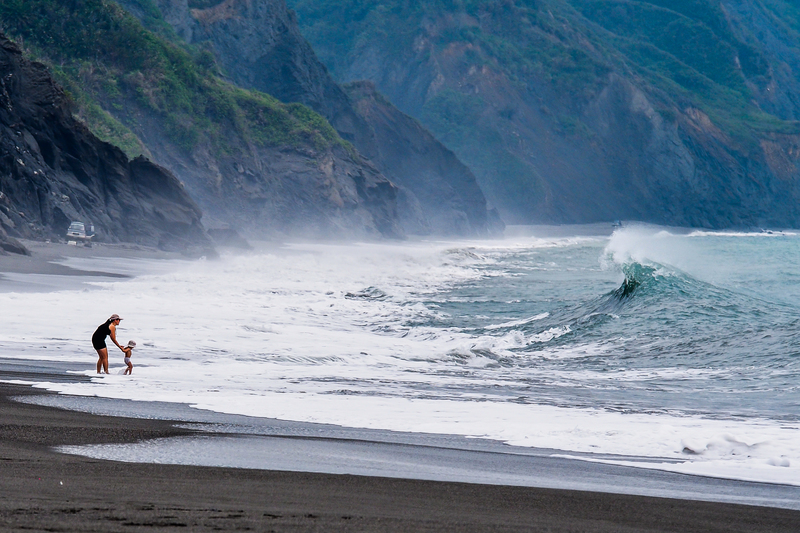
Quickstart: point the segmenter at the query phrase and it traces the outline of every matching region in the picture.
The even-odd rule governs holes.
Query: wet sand
[[[144,464],[97,460],[53,452],[50,447],[61,444],[115,443],[191,434],[191,430],[176,428],[170,421],[101,416],[11,401],[7,396],[42,393],[25,386],[0,384],[0,528],[6,530],[89,531],[182,530],[201,531],[365,531],[398,532],[424,531],[673,532],[796,532],[800,526],[800,511],[740,505],[578,491],[306,473],[208,467]]]
[[[15,254],[0,255],[0,292],[46,292],[62,289],[77,289],[84,288],[86,282],[99,281],[114,281],[131,277],[124,272],[74,268],[64,263],[72,259],[109,258],[124,259],[187,259],[181,255],[129,244],[96,244],[90,248],[60,243],[49,243],[20,240],[32,254],[27,256]]]

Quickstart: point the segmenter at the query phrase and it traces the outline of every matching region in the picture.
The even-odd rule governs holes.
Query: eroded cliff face
[[[131,242],[173,251],[204,253],[212,250],[211,242],[201,223],[201,212],[175,177],[165,169],[143,158],[129,160],[121,150],[96,138],[79,122],[73,118],[68,100],[43,65],[25,60],[17,46],[0,33],[0,234],[31,239],[62,239],[71,221],[93,222],[99,240],[110,242]],[[3,247],[14,252],[12,243]]]
[[[400,189],[401,200],[408,204],[402,213],[421,212],[418,216],[402,221],[409,227],[421,220],[424,226],[415,229],[414,233],[421,234],[433,232],[440,234],[464,236],[477,234],[482,235],[502,233],[504,226],[496,212],[487,211],[485,199],[471,171],[449,150],[435,140],[430,133],[415,120],[399,111],[377,92],[372,82],[358,82],[344,86],[359,115],[366,121],[374,135],[377,152],[373,156],[377,163]]]
[[[211,7],[203,9],[189,9],[187,0],[161,0],[160,4],[169,4],[168,10],[175,14],[166,20],[177,27],[192,26],[189,42],[209,44],[226,72],[238,85],[259,90],[272,95],[284,102],[301,102],[326,117],[344,139],[366,148],[362,153],[369,154],[372,141],[363,122],[353,110],[345,93],[329,76],[325,67],[316,60],[313,50],[300,33],[295,16],[281,0],[225,0]],[[179,3],[188,6],[180,21],[177,17]]]
[[[489,202],[499,207],[505,220],[512,223],[552,222],[577,223],[625,219],[684,226],[723,227],[800,226],[800,176],[796,168],[796,127],[789,124],[772,125],[751,103],[729,96],[750,86],[762,109],[784,119],[797,118],[799,88],[793,73],[798,60],[791,29],[778,22],[757,0],[721,3],[729,19],[696,20],[670,10],[670,2],[505,2],[466,7],[443,6],[415,9],[396,2],[378,19],[376,3],[366,3],[359,21],[384,20],[383,25],[355,22],[339,35],[338,25],[322,23],[315,2],[295,0],[303,26],[318,38],[311,43],[343,82],[366,79],[404,112],[420,120],[474,172]],[[662,15],[688,34],[643,46],[644,37],[627,41],[624,31],[646,31],[613,10],[647,10],[655,28]],[[718,56],[731,64],[718,69],[711,51],[693,48],[694,29],[719,46]],[[659,69],[686,84],[653,82],[640,68]],[[400,34],[387,33],[387,28],[408,18],[407,11],[416,17]],[[680,6],[684,11],[705,6],[704,1]],[[513,40],[520,48],[502,47],[502,39]],[[604,28],[586,24],[587,16]],[[535,51],[522,57],[525,46]],[[725,109],[729,103],[742,111]]]
[[[350,97],[330,76],[298,29],[296,19],[283,0],[225,0],[205,8],[192,8],[192,2],[185,0],[159,0],[158,4],[165,18],[180,36],[189,42],[206,46],[213,50],[220,64],[233,81],[243,87],[254,88],[272,95],[285,102],[299,102],[307,105],[325,117],[343,138],[353,143],[357,150],[372,163],[377,170],[399,187],[398,208],[399,223],[404,233],[467,236],[486,235],[503,227],[498,215],[487,211],[485,197],[470,172],[457,158],[421,127],[387,102],[382,103],[381,116],[393,115],[393,119],[372,121],[379,116],[366,104],[354,105]],[[136,15],[135,0],[120,2]],[[407,160],[397,149],[401,146],[410,149]]]
[[[608,84],[581,115],[582,122],[595,134],[596,158],[607,170],[607,191],[615,191],[619,203],[603,215],[622,213],[621,218],[697,227],[779,227],[796,226],[799,222],[800,177],[795,166],[798,154],[791,146],[800,139],[797,135],[764,135],[758,145],[744,145],[723,132],[704,112],[692,106],[674,109],[674,120],[668,120],[658,111],[645,93],[627,80],[612,75]]]
[[[203,209],[208,227],[232,227],[250,238],[403,238],[404,230],[398,223],[397,189],[377,168],[355,151],[338,145],[322,147],[310,140],[302,145],[258,145],[244,141],[235,130],[225,136],[234,150],[221,151],[207,145],[196,145],[190,153],[166,136],[162,117],[137,109],[136,101],[130,101],[136,113],[124,120],[144,143],[157,161],[177,174]],[[191,9],[187,0],[160,0],[157,4],[165,21],[171,25],[179,38],[213,48],[231,79],[243,86],[273,93],[281,87],[285,101],[301,102],[335,120],[341,137],[351,141],[359,130],[352,124],[357,120],[337,86],[320,84],[324,77],[318,72],[294,68],[302,55],[312,52],[296,31],[296,25],[285,9],[277,10],[269,3],[240,0],[227,1],[209,9]],[[119,3],[132,14],[144,20],[151,15],[142,1],[124,0]],[[301,86],[307,98],[298,98],[291,91]],[[277,54],[281,62],[266,60]]]
[[[750,43],[763,54],[769,67],[765,76],[751,81],[750,86],[761,108],[770,113],[785,120],[800,120],[800,80],[797,75],[800,70],[800,50],[797,45],[798,39],[798,28],[792,28],[788,22],[779,19],[758,0],[725,0],[720,3],[732,30],[742,42]]]
[[[179,176],[203,210],[205,224],[210,228],[233,227],[247,238],[260,239],[309,238],[351,239],[403,238],[404,232],[398,223],[397,206],[397,188],[372,165],[357,154],[339,146],[317,147],[310,143],[305,146],[271,146],[255,145],[243,146],[235,153],[220,153],[205,145],[198,145],[190,154],[165,136],[160,118],[140,113],[136,133],[150,150],[154,159]],[[229,139],[236,141],[236,134],[232,132]]]

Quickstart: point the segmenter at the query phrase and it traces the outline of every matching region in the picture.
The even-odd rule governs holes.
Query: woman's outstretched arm
[[[117,342],[116,337],[116,327],[113,323],[109,325],[110,335],[110,337],[114,344],[124,352],[124,350],[121,345]]]

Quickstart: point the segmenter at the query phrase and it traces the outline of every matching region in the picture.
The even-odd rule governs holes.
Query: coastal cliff
[[[550,222],[575,223],[629,219],[672,225],[710,227],[800,227],[800,174],[797,170],[800,90],[797,81],[800,18],[790,2],[749,0],[744,2],[637,0],[558,0],[450,3],[437,1],[425,3],[290,0],[302,30],[335,79],[342,83],[367,79],[399,109],[416,118],[473,170],[488,200],[499,208],[505,220],[514,223]]]
[[[397,109],[385,99],[381,99],[381,117],[393,116],[392,120],[372,121],[378,116],[362,102],[356,106],[349,93],[335,82],[300,32],[294,13],[286,8],[285,0],[226,0],[222,1],[158,0],[157,4],[164,19],[183,40],[211,51],[226,74],[238,85],[267,93],[286,103],[301,102],[326,118],[342,138],[348,141],[399,189],[398,210],[399,223],[405,233],[422,235],[483,236],[501,231],[503,226],[496,212],[488,213],[484,195],[471,173],[455,156],[420,125]],[[144,21],[149,15],[141,0],[122,0],[121,5]],[[411,149],[407,154],[397,153],[400,147]]]
[[[32,0],[16,8],[0,5],[0,21],[10,34],[25,42],[29,54],[47,63],[76,103],[75,114],[102,138],[125,149],[131,158],[143,154],[176,175],[202,210],[205,226],[237,230],[247,238],[311,237],[316,238],[399,238],[404,234],[397,222],[397,188],[345,140],[318,113],[299,103],[284,104],[265,93],[243,89],[222,77],[211,53],[183,44],[158,15],[162,33],[149,30],[115,2],[96,0],[67,4],[48,0]]]
[[[72,117],[72,108],[63,90],[54,82],[45,66],[24,59],[18,46],[0,34],[0,248],[22,254],[26,251],[13,237],[32,239],[62,239],[71,221],[83,221],[94,225],[98,239],[107,242],[128,242],[157,247],[164,250],[202,253],[211,249],[211,242],[201,223],[201,213],[175,176],[142,156],[130,161],[120,149],[98,139],[80,122]]]
[[[450,235],[501,234],[504,224],[495,210],[487,211],[486,200],[472,172],[449,150],[440,143],[417,121],[401,112],[376,91],[372,82],[354,82],[344,87],[356,110],[369,126],[375,141],[375,152],[370,156],[393,182],[400,186],[400,214],[419,212],[418,216],[400,220],[407,227],[412,227],[415,234],[433,233]],[[426,226],[413,228],[416,221],[422,221]]]

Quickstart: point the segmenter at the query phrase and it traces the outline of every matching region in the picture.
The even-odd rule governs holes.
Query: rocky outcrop
[[[62,239],[71,220],[94,224],[98,240],[109,242],[128,242],[157,247],[165,250],[200,252],[213,249],[201,222],[201,211],[174,176],[163,168],[141,157],[130,162],[121,150],[98,139],[72,116],[70,105],[62,89],[54,82],[45,66],[25,60],[19,48],[0,34],[0,225],[2,234],[31,239]],[[14,241],[2,247],[9,251]]]
[[[359,153],[371,161],[379,171],[399,187],[397,208],[400,225],[404,233],[474,236],[500,230],[503,225],[496,212],[487,212],[485,198],[471,173],[458,159],[410,117],[404,115],[386,101],[382,101],[380,112],[368,104],[369,97],[355,106],[348,95],[330,76],[300,32],[294,13],[288,10],[284,0],[226,0],[192,9],[192,2],[185,0],[159,0],[158,4],[164,17],[179,35],[189,42],[206,46],[212,50],[226,73],[238,85],[263,91],[285,102],[301,102],[325,117],[343,138],[353,143]],[[122,0],[121,4],[140,17],[137,0]]]
[[[213,56],[199,47],[187,47],[176,34],[190,36],[196,21],[185,27],[178,24],[187,11],[187,2],[165,2],[165,16],[176,25],[173,32],[152,0],[129,0],[125,5],[145,22],[141,23],[113,1],[56,3],[46,0],[31,0],[14,9],[0,9],[0,23],[58,67],[76,101],[74,110],[91,130],[132,154],[142,153],[174,174],[203,211],[204,226],[233,229],[248,238],[263,239],[293,237],[332,238],[399,238],[403,233],[397,222],[397,188],[345,141],[321,116],[302,104],[284,104],[269,95],[240,88],[219,75]],[[109,221],[95,225],[99,231],[123,238],[122,228],[112,228]]]
[[[30,251],[20,242],[7,234],[4,228],[0,224],[0,255],[7,255],[10,253],[21,255],[30,255]]]
[[[397,188],[372,165],[357,154],[341,146],[316,147],[312,144],[296,146],[244,145],[233,132],[229,138],[232,143],[240,143],[236,153],[215,152],[204,145],[188,153],[164,135],[163,124],[159,117],[151,117],[146,121],[141,119],[135,131],[152,153],[154,159],[182,178],[191,195],[203,209],[207,227],[213,228],[232,228],[248,239],[319,238],[333,239],[346,238],[402,238],[404,234],[398,223],[397,206]]]
[[[188,9],[188,0],[159,0],[159,5],[170,15],[166,20],[176,28],[191,26],[192,32],[183,31],[179,32],[193,43],[206,43],[211,47],[227,75],[240,86],[257,89],[274,96],[284,102],[300,102],[310,107],[325,117],[344,139],[354,143],[365,154],[370,153],[372,141],[363,122],[353,110],[345,93],[329,76],[325,67],[317,60],[311,47],[300,33],[294,13],[288,10],[283,0],[225,0],[205,9]],[[183,5],[187,6],[182,18],[177,17]]]

